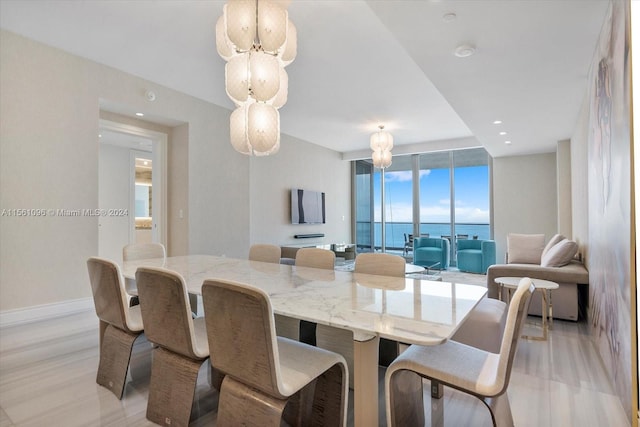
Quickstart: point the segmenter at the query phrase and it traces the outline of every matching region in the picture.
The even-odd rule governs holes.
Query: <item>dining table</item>
[[[268,294],[274,313],[352,331],[354,339],[354,426],[379,426],[378,346],[381,337],[408,344],[437,345],[446,342],[455,332],[471,311],[486,293],[486,288],[482,286],[426,280],[412,277],[392,277],[261,262],[210,255],[186,255],[123,262],[123,277],[134,279],[138,267],[160,267],[179,273],[184,279],[189,293],[200,295],[203,282],[208,279],[220,279],[248,284],[262,289]]]

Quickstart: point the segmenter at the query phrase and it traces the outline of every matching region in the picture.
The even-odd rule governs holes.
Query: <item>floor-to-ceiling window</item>
[[[358,247],[358,251],[368,252],[373,251],[374,234],[374,212],[373,205],[374,201],[373,196],[373,166],[371,162],[361,161],[357,161],[354,168],[355,196],[354,194],[356,208],[355,211],[355,227],[356,243]]]
[[[455,263],[456,257],[455,248],[459,239],[479,239],[483,240],[491,238],[489,214],[489,178],[488,155],[484,149],[476,149],[474,150],[461,150],[451,152],[453,172],[452,199],[454,208],[452,214],[454,227],[452,233],[454,243],[451,248],[451,258]]]
[[[489,208],[490,204],[489,179],[489,156],[483,148],[430,153],[416,155],[394,156],[392,165],[385,172],[384,180],[381,179],[381,170],[372,167],[370,160],[355,161],[356,242],[361,250],[380,250],[401,253],[411,258],[413,253],[404,250],[408,235],[425,235],[448,238],[451,244],[451,258],[455,266],[455,248],[458,239],[490,239],[491,235]],[[385,208],[385,231],[384,248],[382,244],[382,208],[383,204]],[[383,181],[385,192],[380,190]],[[384,205],[381,201],[384,193]]]
[[[450,152],[423,153],[419,158],[419,180],[420,184],[419,201],[420,234],[432,237],[439,237],[444,236],[450,239],[452,234],[451,197],[451,165]]]

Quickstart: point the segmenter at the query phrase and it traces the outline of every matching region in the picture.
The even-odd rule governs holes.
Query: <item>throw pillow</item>
[[[540,264],[542,252],[545,245],[545,234],[519,234],[509,233],[507,240],[508,263],[513,263]]]
[[[578,251],[578,244],[574,241],[565,239],[552,247],[541,259],[541,266],[546,267],[561,267],[570,263]]]
[[[541,256],[544,257],[547,252],[555,245],[566,238],[563,235],[559,234],[555,234],[549,241],[543,250],[543,251]]]

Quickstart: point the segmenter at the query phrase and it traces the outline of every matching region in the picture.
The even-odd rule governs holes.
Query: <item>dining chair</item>
[[[128,303],[128,296],[125,290],[123,278],[120,268],[116,263],[102,258],[90,257],[87,261],[88,272],[92,290],[95,310],[100,322],[99,336],[100,348],[100,358],[96,381],[100,385],[107,388],[121,400],[123,394],[133,345],[137,337],[141,335],[144,328],[139,306],[130,307]]]
[[[312,394],[311,398],[298,408],[297,419],[303,425],[346,426],[348,390],[347,386],[348,368],[343,357],[338,354],[289,339],[276,336],[273,310],[268,296],[264,291],[249,285],[224,280],[205,280],[202,289],[205,317],[212,366],[225,375],[220,392],[216,425],[223,427],[240,425],[253,426],[280,426],[285,408],[290,399],[304,390]]]
[[[315,345],[315,323],[311,322],[303,321],[289,317],[276,314],[275,319],[277,334],[280,336],[295,340],[300,340],[308,344]],[[300,248],[295,251],[295,258],[294,265],[298,267],[307,267],[333,270],[335,265],[335,253],[329,250],[318,248]]]
[[[136,243],[132,244],[129,244],[123,247],[123,261],[132,261],[146,259],[152,259],[159,258],[166,259],[166,250],[163,244],[159,243]],[[198,297],[194,294],[189,294],[189,301],[192,311],[192,313],[197,314],[198,306]],[[132,279],[126,279],[127,288],[129,293],[136,293],[136,281]],[[130,304],[137,304],[139,299],[138,297],[133,297]]]
[[[530,278],[522,278],[509,306],[505,331],[502,338],[500,352],[496,354],[450,340],[440,345],[426,346],[412,345],[404,352],[388,367],[385,377],[385,397],[388,426],[424,425],[424,407],[422,387],[422,377],[431,380],[431,398],[441,398],[444,385],[471,395],[481,400],[489,408],[493,426],[514,426],[507,393],[511,372],[519,338],[527,315],[531,295],[535,290]]]
[[[319,248],[313,248],[301,248],[296,252],[295,265],[301,267],[307,267],[324,269],[333,270],[335,266],[335,253],[330,250]]]
[[[472,310],[451,338],[452,340],[490,352],[499,354],[503,335],[505,329],[508,310],[508,306],[505,302],[484,296]]]
[[[281,250],[280,246],[273,245],[269,244],[255,244],[250,247],[249,254],[249,260],[254,261],[266,262],[271,263],[280,263],[281,255]]]
[[[166,251],[164,246],[160,243],[133,243],[133,244],[124,245],[122,253],[123,261],[132,261],[144,259],[166,258]],[[135,295],[137,292],[135,279],[125,278],[125,286],[127,291],[131,296],[129,300],[129,305],[137,305],[139,302],[139,298]]]
[[[363,253],[356,256],[354,267],[354,273],[372,274],[376,275],[396,277],[404,277],[405,275],[406,260],[401,256],[385,253]]]
[[[295,267],[307,267],[333,271],[335,267],[335,253],[330,250],[319,248],[301,248],[296,252]],[[288,318],[287,317],[278,315],[276,319],[276,323],[278,331],[288,331],[286,336],[293,339],[298,339],[302,342],[312,345],[316,345],[316,324],[308,321]],[[296,332],[296,326],[298,330],[298,338],[293,338]]]
[[[383,253],[366,253],[357,261],[354,267],[354,273],[360,273],[396,277],[405,277],[406,259],[395,255]],[[396,358],[400,351],[400,343],[389,339],[381,338],[379,344],[379,364],[386,366]],[[413,248],[413,239],[411,242]]]
[[[166,258],[166,251],[164,245],[160,243],[136,243],[132,244],[129,244],[123,247],[123,260],[126,261],[143,259]]]
[[[408,255],[408,252],[413,250],[413,242],[414,238],[413,234],[408,234],[404,233],[404,243],[403,254],[404,256]]]
[[[141,313],[146,326],[145,335],[156,347],[153,351],[153,358],[146,415],[147,419],[157,424],[188,427],[198,374],[201,364],[209,358],[209,351],[205,321],[202,317],[193,319],[184,280],[178,273],[161,268],[141,267],[136,271],[136,279],[140,301]]]
[[[352,331],[319,324],[316,328],[316,346],[339,353],[344,357],[347,362],[349,369],[349,383],[352,388],[354,381],[354,337]],[[354,265],[354,274],[365,274],[395,277],[404,277],[406,261],[403,257],[396,255],[385,253],[362,253],[356,257]],[[379,348],[379,359],[385,361],[387,365],[397,354],[398,343],[394,341],[385,339],[380,339]]]

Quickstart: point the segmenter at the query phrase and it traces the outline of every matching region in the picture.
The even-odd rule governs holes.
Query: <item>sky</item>
[[[460,167],[455,169],[455,211],[456,223],[472,223],[489,224],[489,186],[488,167],[486,166]],[[420,171],[420,223],[450,223],[450,198],[449,169],[428,169]],[[412,222],[412,189],[411,170],[406,171],[394,171],[385,173],[386,189],[385,187],[386,222]],[[374,187],[375,207],[375,221],[379,222],[381,218],[380,201],[380,171],[376,170]]]

